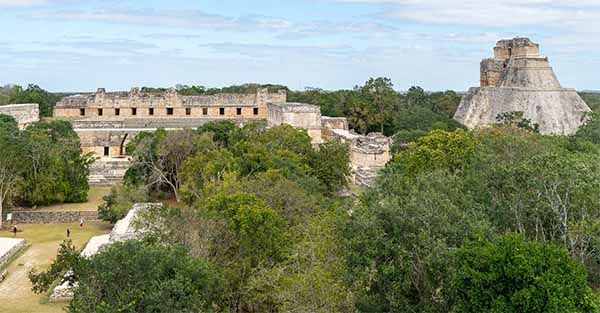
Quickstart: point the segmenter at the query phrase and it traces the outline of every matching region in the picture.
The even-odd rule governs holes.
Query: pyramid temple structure
[[[466,96],[462,99],[454,118],[470,129],[495,124],[499,115],[511,112],[522,112],[523,117],[538,125],[541,133],[546,134],[568,135],[574,133],[583,122],[582,117],[591,110],[574,89],[562,88],[549,62],[547,57],[541,57],[539,51],[539,45],[526,38],[516,38],[509,40],[500,40],[494,49],[494,58],[484,59],[481,63],[481,76],[480,87],[470,88]]]

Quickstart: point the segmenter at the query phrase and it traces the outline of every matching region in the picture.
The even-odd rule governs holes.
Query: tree
[[[477,140],[470,131],[459,130],[452,132],[448,132],[436,130],[426,136],[419,138],[416,142],[409,144],[408,149],[399,153],[392,162],[392,166],[400,167],[409,174],[414,175],[436,169],[443,169],[451,171],[455,171],[460,169],[468,163],[469,159],[473,154],[477,146]]]
[[[0,230],[2,227],[2,220],[4,204],[11,195],[16,194],[16,190],[21,178],[22,166],[22,156],[21,145],[17,123],[14,118],[9,116],[0,114],[0,151],[2,151],[0,154]]]
[[[581,265],[570,259],[566,250],[555,245],[533,241],[526,241],[522,235],[507,235],[494,242],[480,240],[466,245],[458,251],[458,268],[454,284],[454,305],[452,311],[457,313],[480,312],[574,312],[599,312],[598,307],[591,289],[587,284],[587,276]]]
[[[214,235],[211,249],[215,258],[215,262],[224,268],[225,277],[228,283],[226,299],[231,309],[239,311],[248,310],[252,305],[244,296],[248,280],[258,268],[269,268],[282,260],[288,249],[288,239],[286,233],[286,222],[272,209],[267,206],[265,202],[248,193],[237,193],[230,195],[219,193],[206,200],[205,206],[200,209],[199,213],[204,215],[208,219],[222,222],[226,227],[222,232]]]
[[[124,186],[113,186],[109,194],[104,196],[103,199],[104,203],[98,207],[98,217],[102,220],[113,224],[126,216],[128,212],[135,203],[140,203],[147,202],[149,198],[146,191],[143,186],[134,186],[126,185]]]
[[[448,312],[451,303],[447,293],[450,289],[454,266],[453,252],[472,236],[491,236],[490,227],[471,196],[465,192],[461,177],[438,170],[421,174],[414,179],[406,176],[403,172],[389,171],[383,173],[374,188],[368,190],[354,207],[343,233],[346,243],[346,256],[349,282],[356,293],[356,311],[363,312]]]
[[[585,124],[579,128],[573,137],[577,140],[590,142],[596,144],[600,144],[600,115],[597,113],[591,113],[584,117]]]
[[[380,132],[384,134],[384,125],[389,116],[389,112],[396,101],[396,93],[393,89],[393,85],[390,79],[381,77],[374,79],[372,78],[367,81],[364,86],[360,87],[361,95],[377,108],[377,115],[376,119],[380,127]]]
[[[206,261],[190,257],[184,249],[179,247],[157,245],[131,240],[111,244],[89,259],[80,256],[68,249],[61,248],[61,252],[48,272],[39,274],[34,273],[30,275],[36,291],[41,292],[48,289],[48,284],[42,286],[41,282],[52,281],[45,276],[52,275],[56,278],[60,277],[62,270],[70,269],[73,277],[78,283],[74,290],[74,299],[69,303],[68,313],[97,312],[211,312],[221,304],[221,296],[222,280],[220,272]]]
[[[311,161],[311,166],[313,171],[313,175],[319,179],[325,188],[325,192],[330,195],[348,186],[348,179],[350,176],[350,150],[347,144],[337,141],[328,141],[319,147]]]
[[[57,95],[50,93],[36,85],[30,83],[26,89],[16,85],[16,93],[12,99],[10,99],[10,103],[18,104],[27,103],[35,103],[39,104],[40,108],[40,116],[45,117],[51,117],[52,115],[55,104],[59,101],[61,97]]]
[[[130,185],[143,184],[147,189],[158,191],[165,189],[169,190],[175,197],[176,201],[180,201],[181,174],[185,161],[190,157],[198,152],[207,151],[215,148],[211,134],[203,133],[199,134],[189,129],[177,130],[168,132],[162,129],[152,133],[144,133],[137,136],[134,139],[128,146],[128,153],[133,157],[133,164],[126,175],[126,182]]]
[[[39,121],[26,128],[21,134],[24,153],[22,161],[24,165],[22,189],[19,196],[20,200],[26,204],[35,205],[45,205],[58,202],[83,202],[87,200],[89,167],[94,161],[92,154],[82,154],[81,151],[79,138],[68,121]]]

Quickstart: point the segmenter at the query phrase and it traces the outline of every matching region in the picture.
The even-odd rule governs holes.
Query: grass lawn
[[[27,276],[28,272],[33,268],[39,270],[47,268],[56,256],[59,245],[66,237],[66,230],[68,226],[71,230],[71,238],[78,249],[82,249],[91,237],[109,233],[112,225],[100,222],[87,222],[82,229],[78,223],[66,224],[37,225],[17,225],[21,231],[16,236],[28,240],[29,247],[14,260],[8,267],[8,275],[6,280],[0,283],[0,312],[23,313],[35,313],[64,312],[65,304],[56,304],[48,303],[46,294],[36,295],[31,290],[31,284]],[[13,237],[12,233],[4,229],[0,234],[3,237]]]
[[[37,211],[38,210],[43,211],[96,211],[99,205],[103,204],[103,196],[107,195],[110,191],[111,187],[101,187],[91,186],[89,192],[88,197],[88,201],[84,203],[75,203],[59,204],[42,207],[38,207]]]

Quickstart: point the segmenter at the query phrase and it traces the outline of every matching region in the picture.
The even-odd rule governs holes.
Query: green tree
[[[390,79],[381,77],[374,79],[372,78],[367,81],[364,86],[360,87],[360,91],[362,96],[376,108],[376,122],[379,124],[380,132],[384,134],[384,125],[388,120],[390,111],[397,100],[396,98],[397,94],[393,89],[393,85]]]
[[[477,146],[477,140],[471,132],[460,130],[452,132],[448,132],[436,130],[424,137],[419,138],[416,142],[409,144],[408,149],[399,153],[393,160],[393,165],[401,168],[408,173],[413,175],[438,169],[445,169],[451,171],[455,171],[461,169],[468,163],[469,159],[473,154]]]
[[[596,144],[600,144],[600,115],[597,113],[591,113],[584,117],[585,123],[577,131],[574,136],[573,136],[575,140],[581,141],[585,141],[590,142]]]
[[[114,243],[102,250],[96,255],[89,259],[79,256],[72,247],[63,245],[57,258],[48,272],[39,274],[35,273],[30,274],[36,292],[42,292],[51,286],[46,283],[50,277],[59,278],[63,271],[69,269],[72,277],[79,284],[74,289],[74,299],[69,303],[68,313],[105,312],[211,312],[221,304],[221,296],[222,280],[220,272],[206,261],[190,257],[183,248],[150,244],[138,241],[130,241]]]
[[[21,174],[23,170],[22,164],[23,152],[21,149],[21,143],[19,135],[19,131],[16,120],[9,116],[0,114],[0,151],[2,151],[0,154],[0,230],[2,227],[2,220],[4,204],[14,195],[16,194],[16,190],[21,179]]]
[[[320,146],[318,151],[316,151],[311,163],[313,174],[324,185],[326,194],[333,194],[348,186],[348,180],[350,176],[350,154],[349,147],[347,144],[336,141],[328,141]]]
[[[428,172],[410,179],[402,172],[388,171],[382,175],[374,188],[370,189],[361,197],[361,201],[353,208],[349,223],[343,233],[346,240],[348,275],[349,281],[356,293],[356,309],[360,312],[448,312],[451,303],[446,293],[451,289],[450,283],[454,270],[454,260],[452,252],[472,236],[486,236],[490,234],[490,227],[471,196],[465,192],[461,178],[443,171]]]
[[[21,133],[24,153],[22,161],[23,167],[23,182],[19,197],[22,202],[33,205],[45,205],[57,202],[83,202],[87,200],[89,167],[95,159],[89,154],[82,154],[81,151],[79,138],[68,121],[40,121],[31,125]]]
[[[494,242],[482,240],[465,245],[458,252],[458,267],[453,289],[456,302],[451,312],[534,312],[598,312],[598,306],[591,289],[587,284],[586,274],[582,266],[571,259],[566,250],[557,246],[534,241],[526,241],[522,235],[507,235]]]
[[[237,193],[230,195],[219,193],[206,200],[206,205],[200,210],[200,214],[205,214],[206,218],[221,222],[226,226],[221,233],[215,234],[211,249],[217,263],[225,268],[224,272],[227,282],[227,301],[231,309],[239,311],[247,311],[253,305],[244,296],[247,291],[247,281],[260,268],[269,268],[278,262],[282,261],[287,252],[288,246],[288,241],[285,229],[287,225],[284,219],[279,216],[277,212],[267,206],[265,202],[248,193]]]
[[[59,101],[61,97],[57,95],[50,93],[36,85],[31,84],[25,89],[19,86],[16,86],[16,93],[13,98],[10,99],[10,103],[18,104],[27,103],[35,103],[39,104],[40,108],[40,116],[45,117],[50,117],[52,116],[55,104]]]
[[[104,203],[98,207],[98,217],[102,220],[113,224],[126,216],[128,212],[135,203],[139,203],[148,202],[149,198],[145,189],[141,186],[132,186],[127,185],[123,186],[113,186],[109,194],[103,197]]]

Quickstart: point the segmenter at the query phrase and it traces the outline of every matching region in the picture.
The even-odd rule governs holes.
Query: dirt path
[[[111,227],[103,223],[87,223],[82,229],[76,224],[33,225],[25,225],[18,227],[24,231],[17,236],[26,239],[30,245],[27,250],[9,265],[7,279],[0,283],[0,312],[27,313],[64,312],[65,304],[51,304],[47,302],[47,296],[34,294],[31,290],[31,284],[28,278],[28,274],[31,269],[41,270],[49,266],[55,257],[60,243],[67,238],[65,234],[67,227],[71,229],[71,238],[78,249],[82,248],[91,237],[108,233]]]

